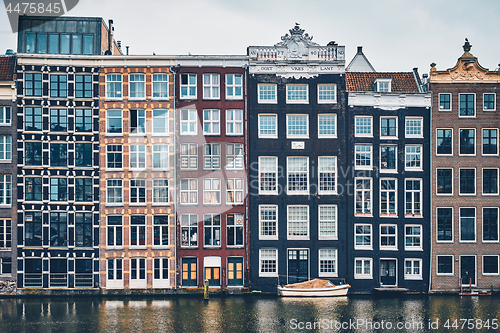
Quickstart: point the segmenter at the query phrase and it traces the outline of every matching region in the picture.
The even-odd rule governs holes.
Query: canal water
[[[359,295],[335,298],[282,298],[259,295],[246,295],[223,298],[213,297],[207,302],[197,297],[140,298],[132,297],[111,299],[90,297],[68,298],[40,298],[0,299],[0,333],[25,333],[62,332],[82,333],[117,332],[298,332],[448,332],[471,331],[475,332],[500,331],[500,298],[490,296],[474,297],[461,297],[453,295],[417,295],[395,296]]]

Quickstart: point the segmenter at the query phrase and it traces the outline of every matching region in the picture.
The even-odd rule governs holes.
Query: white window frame
[[[130,144],[129,147],[129,168],[131,169],[138,170],[142,170],[146,169],[147,164],[146,157],[146,145],[144,144]],[[132,154],[136,154],[136,158],[135,161],[132,161]],[[143,160],[143,166],[141,162],[141,161],[141,157]]]
[[[143,214],[132,214],[134,215],[129,215],[129,247],[132,248],[146,248],[148,245],[148,239],[147,241],[148,227],[147,229],[148,220],[147,216]],[[135,216],[144,216],[144,224],[132,224],[132,217]],[[140,231],[141,227],[144,227],[144,245],[139,244],[140,240],[140,235],[141,235]],[[132,244],[132,232],[134,229],[137,236],[136,240],[137,244]]]
[[[459,141],[458,146],[458,150],[459,156],[476,156],[477,152],[477,133],[476,128],[459,128],[458,131],[458,139]],[[461,135],[461,131],[463,130],[473,130],[474,136],[474,143],[473,145],[474,149],[474,153],[472,154],[462,154],[460,150]],[[482,146],[482,139],[481,141],[481,148]]]
[[[380,224],[379,227],[379,238],[380,250],[398,250],[398,225],[396,224]],[[392,238],[394,238],[394,245],[382,245],[382,239],[383,237]],[[382,230],[384,227],[387,228],[394,228],[395,233],[394,234],[386,233],[382,234]]]
[[[317,91],[318,99],[317,103],[320,104],[330,104],[337,103],[337,93],[336,84],[318,84],[317,87]],[[333,88],[333,93],[334,97],[332,98],[327,98],[321,99],[322,95],[327,95],[327,97],[330,93],[331,88]]]
[[[203,248],[220,248],[222,245],[222,214],[212,213],[203,214]],[[210,244],[205,243],[207,239],[207,234],[211,235],[210,236]],[[218,221],[219,225],[215,224],[215,217],[218,217]],[[210,221],[210,224],[205,224],[206,220]]]
[[[354,123],[354,131],[355,137],[373,137],[373,117],[371,116],[355,116]],[[359,127],[366,128],[364,127],[369,127],[369,133],[358,133],[358,128],[361,128]],[[357,121],[359,120],[369,120],[369,124],[359,124],[358,126]]]
[[[244,168],[244,161],[243,157],[244,153],[244,148],[242,143],[227,143],[226,146],[226,169],[229,170],[243,170]],[[242,154],[237,154],[238,150]]]
[[[435,149],[436,156],[453,156],[454,148],[454,139],[453,141],[454,133],[453,128],[436,128],[436,144]],[[451,153],[449,154],[440,154],[438,153],[437,136],[437,131],[439,130],[451,130]]]
[[[307,84],[287,84],[286,87],[286,103],[289,104],[308,104],[309,102],[309,85]],[[302,97],[303,93],[303,88],[305,88],[305,98],[299,99],[293,99],[296,97]],[[294,87],[299,88],[301,89],[293,89]]]
[[[110,225],[109,222],[109,218],[112,215],[108,215],[106,218],[106,248],[109,249],[120,249],[124,248],[124,225],[123,216],[119,216],[121,217],[121,225]],[[108,245],[109,231],[111,227],[113,230],[113,236],[114,234],[113,243],[115,245]],[[117,227],[121,228],[120,235],[121,233],[121,240],[122,244],[120,245],[116,245],[118,232],[117,231]],[[118,215],[113,215],[113,217],[117,216]]]
[[[290,240],[308,240],[310,233],[310,225],[309,205],[287,205],[287,239]],[[305,212],[306,220],[300,219],[292,219],[290,213],[291,215],[291,209],[299,209],[301,210],[305,208]],[[300,229],[300,224],[303,228],[303,224],[307,225],[306,226],[305,235],[293,235],[292,233]],[[290,223],[297,224],[298,229],[294,225],[290,225]]]
[[[495,112],[496,110],[496,93],[491,93],[492,92],[488,93],[483,93],[483,111],[486,112]],[[485,109],[485,104],[484,99],[485,95],[493,95],[494,97],[493,102],[494,100],[494,104],[493,109]]]
[[[423,146],[421,145],[405,145],[405,170],[410,171],[422,171],[423,169]],[[416,161],[419,161],[420,166],[408,166],[408,157],[413,155],[416,157],[420,156],[420,158],[416,160],[410,160],[410,162],[416,163]],[[414,152],[407,152],[409,151],[407,150],[412,148],[416,148],[417,150],[420,149],[420,150],[419,154],[418,152],[412,153]]]
[[[153,144],[152,147],[152,169],[161,170],[169,170],[169,145],[167,144]],[[160,160],[159,164],[161,165],[155,165],[157,158],[158,156]]]
[[[194,205],[198,204],[198,179],[194,178],[181,178],[180,181],[180,204],[183,205]],[[188,201],[184,201],[183,196],[186,196],[187,200]],[[196,187],[192,188],[192,186],[194,183]],[[196,201],[192,201],[192,198],[196,199],[194,200]],[[187,185],[187,189],[185,186],[183,185]]]
[[[146,128],[147,124],[146,119],[146,110],[144,109],[131,109],[127,112],[129,112],[129,135],[132,136],[145,136],[147,131]],[[133,118],[137,118],[135,120],[137,125],[133,130],[132,125],[132,120]],[[131,111],[135,111],[135,117],[133,117],[133,112]],[[142,121],[143,126],[140,126],[140,125]]]
[[[204,73],[203,76],[203,83],[202,81],[203,89],[203,99],[218,100],[220,99],[220,74],[216,73]],[[208,83],[207,81],[208,78]]]
[[[260,205],[259,206],[259,239],[262,240],[278,240],[278,206],[273,204],[262,204]],[[274,223],[275,235],[263,235],[263,223],[269,221]],[[270,219],[263,219],[262,216],[263,209],[274,210],[276,216],[274,220]]]
[[[204,109],[203,112],[203,135],[220,135],[221,133],[221,119],[220,110],[218,109]]]
[[[226,183],[226,205],[242,205],[244,200],[244,182],[243,178],[227,178]],[[232,185],[233,183],[233,188],[231,189],[229,188],[231,183]],[[232,196],[233,200],[231,201],[230,199]],[[236,199],[241,198],[241,201]]]
[[[452,109],[452,94],[450,93],[439,93],[438,100],[438,110],[441,111],[451,111]],[[440,99],[441,95],[449,95],[450,97],[450,108],[447,109],[441,108],[441,104]]]
[[[477,98],[476,93],[472,93],[469,92],[465,93],[459,93],[458,100],[458,114],[459,118],[476,118],[477,112]],[[473,95],[474,97],[474,113],[472,116],[468,115],[461,115],[460,110],[460,96],[463,95]]]
[[[477,190],[477,170],[474,168],[459,168],[458,178],[459,184],[459,196],[476,196]],[[463,193],[462,194],[461,189],[460,171],[464,169],[465,170],[474,170],[474,193]],[[482,186],[482,183],[481,184]]]
[[[424,124],[423,117],[405,117],[405,137],[408,138],[423,138],[424,126]],[[418,121],[421,123],[415,127],[413,121]],[[419,130],[420,134],[416,134],[411,132],[414,132]]]
[[[3,245],[4,246],[0,246],[0,249],[11,249],[13,241],[12,236],[12,228],[14,227],[10,218],[1,218],[0,221],[0,227],[2,231],[0,234],[0,239]],[[6,246],[8,242],[10,242],[10,246]],[[1,265],[0,268],[1,270]]]
[[[482,156],[498,156],[499,154],[499,129],[497,128],[482,128],[481,131],[481,152]],[[484,146],[483,142],[484,138],[484,130],[495,130],[497,134],[496,133],[497,143],[497,150],[495,154],[485,154],[484,151]]]
[[[309,157],[305,156],[287,156],[287,195],[300,195],[309,194]],[[291,185],[290,180],[291,175],[296,175],[295,179],[298,175],[302,175],[301,178],[304,178],[305,175],[305,181],[306,181],[304,190],[290,190]],[[303,169],[295,170],[291,170],[291,161],[293,160],[302,161],[302,164],[304,164],[303,161],[305,161],[305,170]],[[296,184],[295,187],[299,187]],[[300,181],[298,184],[300,185]]]
[[[286,134],[287,138],[294,138],[308,139],[309,137],[309,115],[305,114],[287,114],[286,117]],[[298,126],[296,125],[293,125],[289,122],[291,122],[291,117],[305,117],[306,122],[305,127],[306,125],[306,134],[293,134],[289,133],[291,132],[290,126]],[[299,126],[304,126],[302,125],[298,125]]]
[[[459,207],[458,211],[459,215],[459,226],[458,224],[459,238],[458,236],[459,243],[476,243],[477,241],[478,236],[477,223],[478,216],[477,215],[477,211],[476,207]],[[462,240],[461,235],[461,228],[462,222],[461,209],[474,209],[474,240]]]
[[[318,205],[318,240],[338,240],[338,214],[337,205]],[[330,232],[327,230],[323,230],[327,228],[333,229],[331,235],[324,235],[323,232]],[[327,218],[330,217],[324,215],[331,215],[331,218]],[[327,224],[322,227],[322,224]],[[328,212],[329,209],[332,212]]]
[[[153,197],[152,199],[153,205],[166,205],[166,206],[170,205],[170,192],[169,194],[170,188],[170,184],[169,179],[165,178],[157,178],[153,179]]]
[[[197,248],[199,245],[199,227],[198,214],[180,214],[180,226],[181,224],[180,239],[181,237],[180,244],[181,248]],[[188,236],[188,245],[182,245],[183,239],[182,241],[183,232],[186,227],[188,232],[187,234]],[[196,242],[196,244],[192,244],[192,242]]]
[[[454,236],[454,227],[455,221],[454,209],[453,207],[439,206],[440,207],[436,207],[435,216],[436,236],[436,243],[454,243],[455,239]],[[441,209],[451,209],[451,228],[452,232],[451,233],[451,240],[440,240],[438,239],[439,225],[439,217],[438,210]]]
[[[217,170],[221,169],[221,144],[219,143],[204,143],[203,148],[203,169],[206,170]],[[210,154],[207,154],[207,150],[209,150],[208,153]]]
[[[119,100],[123,99],[123,75],[120,73],[106,73],[105,76],[106,86],[105,84],[106,90],[105,99],[108,100]],[[110,91],[108,84],[115,84],[117,83],[121,84],[120,85],[119,94],[120,95],[122,96],[117,96],[118,94],[117,95],[118,90],[116,90]],[[114,96],[109,96],[112,92]],[[115,76],[117,77],[112,77]]]
[[[130,257],[129,260],[129,278],[130,286],[129,284],[130,289],[145,289],[147,286],[147,258],[145,257]],[[143,259],[144,261],[145,265],[144,269],[143,267],[142,269],[140,264]],[[136,278],[132,278],[132,272],[136,270]],[[144,271],[144,279],[140,279],[141,273],[141,271]],[[135,262],[136,267],[135,270],[132,266],[132,262]]]
[[[482,225],[481,236],[482,243],[499,243],[500,241],[500,215],[499,217],[500,208],[498,207],[491,207],[483,206],[481,210],[481,216],[482,222],[481,220]],[[497,239],[495,240],[485,240],[484,237],[484,210],[486,209],[495,209],[497,212]]]
[[[167,109],[153,109],[152,112],[152,135],[157,136],[169,136],[169,110]],[[158,121],[162,121],[164,122],[164,126],[158,126]],[[161,114],[157,114],[160,113],[161,111]],[[156,115],[154,114],[157,113]]]
[[[278,249],[274,248],[263,248],[259,249],[259,277],[278,277]],[[262,267],[263,269],[263,260],[265,260],[274,261],[275,271],[263,272]]]
[[[106,260],[106,289],[123,289],[124,273],[124,261],[122,257],[117,258],[113,257],[108,257]],[[113,279],[109,279],[109,262],[113,263],[112,274],[114,278]],[[121,262],[121,269],[117,269],[117,262]],[[117,274],[119,270],[121,278],[117,278]]]
[[[500,275],[500,256],[498,255],[493,255],[487,254],[489,255],[483,255],[482,258],[482,268],[483,270],[482,275],[487,276],[496,276]],[[484,266],[485,268],[484,261],[485,257],[497,257],[497,272],[495,273],[488,273],[484,272]]]
[[[380,119],[380,138],[383,139],[397,139],[398,137],[398,117],[396,116],[381,116]],[[396,135],[393,136],[389,135],[383,135],[382,132],[382,119],[394,119],[395,121],[395,127]]]
[[[405,224],[404,227],[405,229],[404,234],[405,232],[404,241],[405,251],[422,251],[423,249],[423,236],[422,238],[423,230],[423,226],[419,224]],[[420,240],[420,245],[418,246],[408,246],[406,242],[407,238],[419,238]],[[414,228],[419,228],[420,230],[420,234],[418,235],[411,235],[407,234],[407,227]]]
[[[446,168],[442,167],[444,168],[437,168],[435,169],[436,179],[436,196],[453,196],[454,190],[454,169],[452,168]],[[451,186],[452,184],[452,189],[451,193],[439,193],[438,190],[438,170],[451,170],[452,172],[452,178]]]
[[[119,109],[110,109],[106,110],[106,136],[123,136],[123,110]],[[120,119],[121,125],[121,131],[116,133],[112,133],[108,132],[108,123],[110,118],[116,119]],[[110,117],[109,112],[113,112],[111,111],[119,111],[120,113],[120,117],[115,116],[111,116]]]
[[[318,114],[318,138],[337,138],[337,114]],[[333,133],[331,134],[321,134],[321,130],[326,130],[326,128],[331,127],[331,123],[330,125],[321,124],[321,119],[323,118],[328,119],[329,117],[333,117],[333,123],[334,121],[333,128]]]
[[[337,277],[338,275],[338,250],[335,248],[322,248],[318,250],[318,276],[321,277]],[[326,272],[322,271],[322,261],[333,268],[333,271],[329,272]],[[325,255],[333,254],[333,258],[329,257],[325,258],[322,257],[322,254]]]
[[[170,258],[168,257],[156,257],[152,258],[152,270],[153,288],[169,288],[170,286]],[[157,279],[155,273],[156,270],[159,270],[160,278]],[[159,267],[155,267],[155,263],[158,261],[159,263]],[[166,272],[166,277],[162,274]],[[164,263],[166,263],[166,268],[164,264]]]
[[[354,184],[354,191],[355,189],[354,198],[355,201],[354,206],[354,212],[355,216],[373,216],[373,179],[370,177],[355,177]],[[370,187],[367,191],[367,189],[359,189],[362,193],[362,198],[361,203],[363,207],[366,206],[365,205],[364,194],[365,192],[369,192],[369,208],[367,211],[363,208],[361,213],[356,212],[356,205],[357,193],[355,193],[359,190],[356,188],[356,184],[358,180],[364,180],[362,181],[368,180],[369,182]]]
[[[239,100],[243,99],[243,74],[235,73],[230,73],[232,74],[227,74],[225,75],[226,95],[226,100]],[[236,81],[236,77],[240,77],[241,83],[242,84],[237,84]],[[232,82],[230,85],[228,78],[232,76]],[[238,87],[240,90],[240,94],[236,94],[236,91]],[[232,93],[230,95],[229,91],[229,87],[230,88],[232,89]]]
[[[354,279],[372,279],[373,277],[373,259],[371,258],[357,257],[355,258],[354,259]],[[357,261],[361,261],[361,268],[363,272],[361,273],[356,273],[356,265]],[[365,267],[365,262],[369,262],[369,267],[370,271],[369,273],[365,273],[364,271]]]
[[[179,76],[179,93],[180,99],[189,99],[187,100],[197,99],[197,74],[191,73],[180,73]],[[183,76],[187,76],[187,84],[182,84],[182,78]],[[193,76],[194,78],[194,83],[191,83],[190,80]],[[183,88],[186,88],[186,94],[182,93]],[[191,88],[194,88],[194,94],[191,94]]]
[[[198,167],[198,147],[196,143],[182,143],[181,145],[180,158],[180,169],[183,170],[196,170]],[[187,167],[183,167],[183,165],[187,165]]]
[[[405,191],[404,195],[405,201],[405,217],[408,218],[423,218],[423,182],[421,178],[406,178],[405,180],[404,187]],[[414,195],[410,196],[412,197],[412,213],[408,214],[406,210],[407,199],[407,194],[408,192],[415,193],[420,192],[420,203],[419,201],[420,207],[420,213],[418,214],[415,213],[415,206]],[[420,190],[407,190],[406,181],[419,181],[420,183]]]
[[[483,196],[498,196],[499,194],[500,187],[499,185],[499,181],[500,177],[499,168],[489,167],[487,168],[482,168],[481,180],[481,192]],[[484,170],[496,170],[497,172],[497,192],[495,193],[484,193]]]
[[[278,138],[278,115],[276,114],[259,114],[258,117],[258,137],[261,138]],[[261,121],[266,117],[273,117],[274,119],[274,134],[262,134],[262,131],[272,131],[271,125],[267,125],[267,124],[263,125]],[[271,129],[265,129],[262,127],[266,126],[270,128]]]
[[[206,205],[220,205],[222,200],[221,199],[221,179],[219,178],[204,178],[203,181],[204,186],[203,187],[203,204]],[[210,195],[215,196],[215,199],[219,202],[209,202],[209,197],[208,197],[211,192],[212,194]]]
[[[146,185],[147,183],[145,178],[133,178],[129,179],[129,204],[132,205],[146,205],[147,201],[147,187]],[[141,198],[139,194],[139,189],[141,188],[145,189],[144,190],[144,194],[143,201],[141,201]],[[133,187],[137,189],[137,196],[136,198],[132,196],[132,191]]]
[[[455,262],[455,260],[454,255],[437,255],[436,258],[436,275],[439,276],[454,276]],[[451,273],[440,273],[439,270],[439,257],[451,257],[451,261],[452,265],[451,269]]]
[[[407,280],[422,280],[422,263],[422,259],[416,258],[405,258],[404,269],[404,279]],[[415,263],[419,263],[419,268],[418,266],[419,273],[415,275]],[[411,274],[407,274],[407,263],[410,263]]]
[[[389,178],[381,177],[379,183],[380,181],[380,188],[379,186],[380,195],[379,208],[380,212],[379,213],[380,217],[386,217],[397,218],[398,216],[398,179],[396,178]],[[382,189],[382,181],[394,181],[394,189]],[[387,192],[386,196],[387,200],[387,213],[382,212],[382,207],[383,201],[382,197],[382,192]],[[389,207],[391,202],[389,199],[389,193],[394,193],[394,200],[395,212],[393,213],[391,212]]]
[[[337,162],[337,156],[318,156],[318,194],[324,194],[333,195],[337,194],[338,183]],[[333,179],[334,183],[333,186],[333,190],[327,191],[321,189],[322,187],[322,174],[330,174],[333,173]],[[326,165],[323,165],[322,161],[326,162]],[[328,161],[333,161],[333,163],[329,164]],[[328,186],[323,186],[324,187],[330,187]]]
[[[354,154],[355,170],[371,170],[373,167],[373,146],[370,144],[355,144]],[[368,153],[370,157],[369,160],[369,164],[368,166],[364,165],[358,165],[358,160],[359,162],[364,161],[368,161],[368,159],[357,159],[357,153],[367,155]],[[357,151],[358,147],[361,149],[361,147],[369,147],[369,151],[361,151],[359,152]]]
[[[375,79],[376,92],[381,93],[388,93],[392,92],[392,79],[385,78]],[[382,85],[384,85],[387,84],[387,90],[385,90],[385,86],[383,92],[382,89]]]
[[[379,172],[382,173],[397,173],[399,160],[398,157],[398,146],[396,145],[390,144],[382,144],[384,145],[380,145],[379,158],[380,162],[379,167]],[[394,169],[383,168],[382,165],[383,161],[382,160],[382,148],[384,147],[391,147],[395,149],[394,160]]]
[[[123,170],[123,162],[124,164],[123,157],[123,145],[121,144],[106,144],[106,170],[112,171],[117,170]],[[109,168],[108,165],[108,155],[112,155],[110,154],[116,155],[114,154],[119,154],[121,155],[121,159],[122,167],[120,168]],[[120,150],[112,150],[110,151],[107,149],[111,147],[120,147]]]
[[[128,84],[129,92],[129,97],[128,95],[129,100],[145,100],[146,98],[146,74],[142,73],[129,73],[128,76],[129,80]],[[142,93],[142,95],[132,97],[132,87],[133,86],[139,89],[133,93],[137,94],[141,94]],[[142,80],[134,80],[137,78],[141,78],[142,75]],[[141,90],[141,85],[142,87],[142,92]]]
[[[109,178],[111,179],[106,179],[106,205],[123,205],[123,180],[121,179]],[[111,203],[110,200],[110,195],[109,190],[112,189],[117,189],[121,190],[121,198],[116,198]],[[122,199],[118,202],[117,199]],[[111,186],[110,184],[111,181]]]
[[[259,156],[259,195],[277,195],[278,193],[279,186],[278,179],[278,157],[276,156]],[[274,173],[274,181],[276,189],[271,191],[267,190],[267,191],[262,190],[262,178],[263,180],[262,174],[265,173]],[[262,161],[265,160],[263,159],[268,160],[274,159],[275,160],[274,167],[275,165],[274,170],[268,169],[267,165],[264,169]]]
[[[258,84],[258,103],[261,104],[277,104],[277,85],[275,84]],[[269,96],[275,98],[267,98],[267,95],[271,95]],[[265,88],[270,88],[268,89],[263,89]],[[262,97],[266,96],[266,98]],[[266,92],[266,94],[263,93]],[[269,94],[267,93],[270,92]]]
[[[166,215],[154,214],[153,217],[153,237],[152,248],[170,248],[170,216]],[[159,244],[155,244],[156,239],[155,236],[158,229],[160,237],[159,240]],[[163,236],[167,236],[166,239],[167,244],[161,244],[163,241]],[[161,223],[157,223],[157,221],[160,222]]]
[[[239,136],[243,135],[243,110],[239,109],[230,109],[226,110],[226,135],[229,136]],[[237,115],[239,115],[239,119],[237,119]],[[230,130],[230,127],[232,127],[232,130]]]
[[[5,125],[10,126],[12,122],[12,111],[11,107],[7,106],[0,106],[0,125]]]
[[[355,224],[354,225],[354,249],[357,250],[372,250],[373,248],[373,227],[371,224],[365,223],[357,223]],[[358,245],[357,242],[356,237],[359,236],[364,238],[365,236],[369,235],[370,241],[368,245]],[[369,234],[363,232],[363,233],[358,234],[356,229],[358,226],[361,227],[366,228],[364,227],[369,227]]]
[[[169,73],[166,73],[158,72],[156,73],[152,73],[151,77],[152,83],[152,87],[151,98],[155,100],[168,100],[169,98]],[[166,84],[166,92],[161,89],[162,84]],[[155,92],[155,87],[155,86],[159,87],[159,91]],[[159,96],[155,96],[155,93],[157,93],[161,95]],[[164,77],[166,77],[166,80],[163,80]]]
[[[196,136],[198,131],[197,130],[199,125],[198,124],[198,117],[197,110],[195,109],[180,109],[180,135],[183,136]],[[183,115],[187,115],[187,119],[183,119]],[[186,130],[183,130],[183,126],[186,126]],[[194,120],[192,116],[193,116],[194,114]]]
[[[12,205],[12,175],[10,174],[0,174],[0,207],[11,207]]]

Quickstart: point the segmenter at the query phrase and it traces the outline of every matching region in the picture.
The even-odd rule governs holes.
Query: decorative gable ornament
[[[303,55],[307,55],[308,53],[307,46],[319,46],[319,44],[312,42],[313,36],[309,36],[308,33],[303,34],[305,30],[300,28],[298,23],[296,23],[295,27],[289,30],[290,34],[286,34],[280,38],[282,41],[274,45],[278,48],[285,47],[289,53],[286,56],[290,58],[299,58]]]

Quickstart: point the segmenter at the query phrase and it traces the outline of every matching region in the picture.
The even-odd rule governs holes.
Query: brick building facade
[[[458,60],[455,66],[446,70],[438,71],[435,64],[431,64],[429,87],[433,94],[432,111],[432,245],[432,291],[459,290],[461,285],[484,289],[500,289],[500,280],[499,261],[500,247],[498,214],[500,205],[499,188],[499,166],[498,133],[500,126],[500,118],[498,110],[500,79],[500,71],[490,71],[479,64],[477,58],[470,53],[471,46],[467,40],[463,47],[464,53]]]

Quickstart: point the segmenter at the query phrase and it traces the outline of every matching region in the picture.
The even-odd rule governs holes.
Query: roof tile
[[[419,91],[413,72],[368,72],[364,73],[360,72],[346,72],[346,91],[374,91],[373,84],[376,79],[391,79],[391,92],[410,93],[418,93]]]
[[[0,81],[13,81],[14,77],[16,58],[15,56],[0,56]]]

